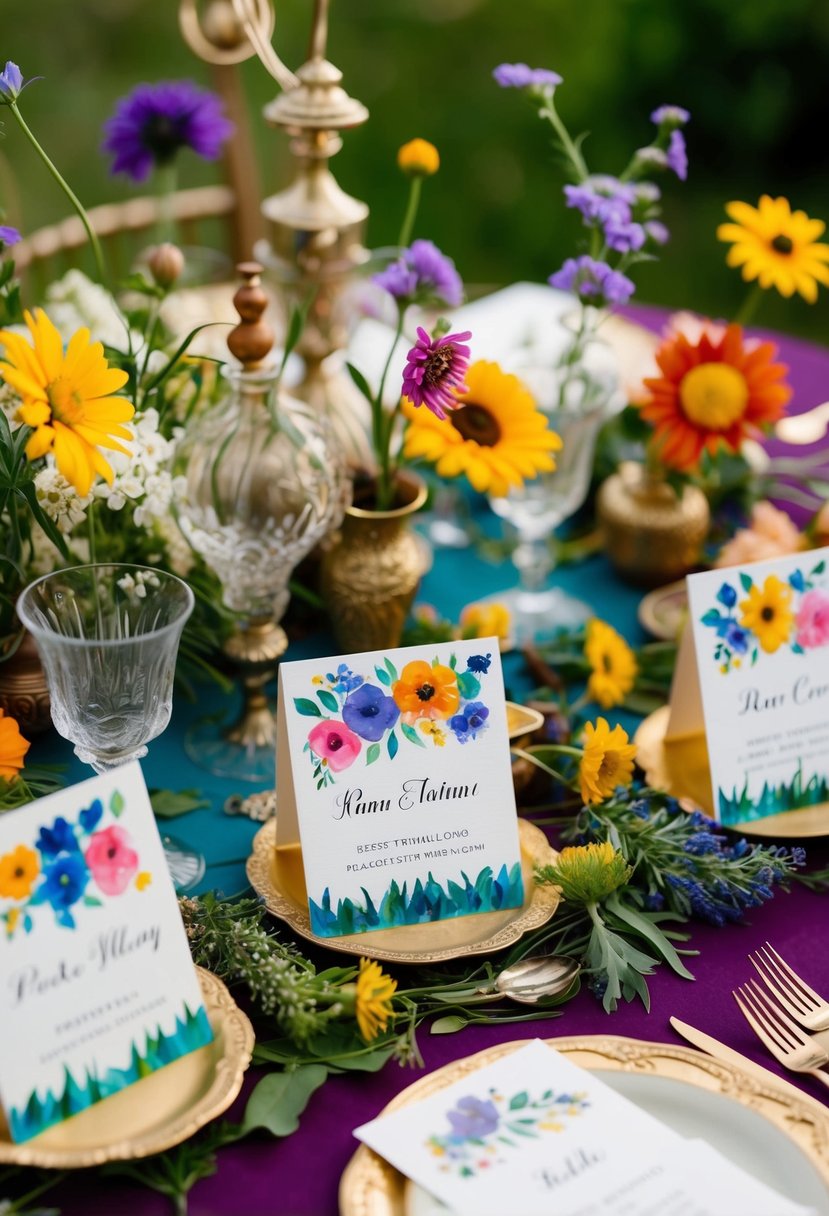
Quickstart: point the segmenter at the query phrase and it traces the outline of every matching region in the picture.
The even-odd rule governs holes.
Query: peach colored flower
[[[716,567],[729,567],[789,554],[799,551],[804,547],[804,538],[787,514],[766,501],[755,503],[752,509],[750,527],[743,529],[738,529],[733,538],[724,545],[715,563]]]

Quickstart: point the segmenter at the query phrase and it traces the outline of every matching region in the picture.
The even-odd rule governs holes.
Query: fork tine
[[[810,998],[817,1005],[823,1004],[823,1000],[817,992],[813,989],[793,970],[770,944],[766,941],[765,948],[783,974],[787,976],[803,995]]]
[[[786,1038],[795,1046],[809,1046],[811,1037],[781,1008],[773,1004],[767,994],[754,979],[748,981],[745,987],[749,989],[755,1001],[764,1011],[767,1017],[773,1020],[779,1031],[781,1037]]]
[[[773,1056],[782,1062],[787,1051],[778,1045],[777,1041],[771,1038],[764,1025],[759,1022],[752,1011],[745,1002],[746,991],[742,988],[731,992],[736,1002],[747,1022],[756,1035]]]
[[[783,1007],[796,1019],[808,1013],[812,1007],[799,993],[791,987],[785,975],[777,972],[773,960],[770,955],[765,955],[762,950],[758,950],[756,954],[749,954],[749,960],[766,986],[773,994]]]

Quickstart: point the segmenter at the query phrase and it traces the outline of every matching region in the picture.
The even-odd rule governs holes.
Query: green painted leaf
[[[379,681],[386,687],[390,687],[391,683],[391,678],[388,672],[378,666],[375,666],[375,673]]]
[[[366,764],[369,765],[375,762],[380,757],[381,751],[380,744],[375,742],[370,745],[366,753]]]
[[[457,680],[459,690],[462,697],[466,700],[474,700],[480,692],[480,683],[474,673],[467,671],[458,675]]]
[[[84,905],[88,907],[98,907],[103,906],[103,902],[96,897],[89,895],[84,895],[83,900]]]
[[[384,660],[385,667],[392,681],[397,681],[399,678],[397,670],[394,664],[386,657]]]
[[[111,796],[109,806],[111,812],[117,819],[123,813],[126,804],[124,797],[119,790],[114,790]]]
[[[709,626],[715,626],[722,618],[720,612],[715,607],[705,612],[701,619],[702,624]]]
[[[399,749],[399,742],[393,729],[388,736],[387,745],[388,753],[390,758],[394,759]]]
[[[321,711],[315,702],[307,698],[294,698],[294,704],[295,708],[300,715],[316,717],[322,717]]]
[[[319,689],[316,694],[323,706],[331,712],[338,713],[339,707],[336,697],[329,691],[325,689]]]
[[[401,723],[400,728],[403,735],[412,743],[425,748],[426,744],[418,735],[414,727],[406,723]]]
[[[750,591],[753,585],[753,581],[750,576],[743,572],[741,572],[739,577],[743,590],[747,592]]]
[[[256,1129],[265,1129],[277,1138],[291,1135],[299,1127],[299,1116],[304,1110],[313,1092],[323,1085],[328,1075],[328,1069],[322,1065],[306,1065],[290,1071],[268,1074],[258,1083],[248,1102],[240,1128],[241,1135],[245,1135]]]
[[[812,569],[811,574],[814,575],[822,574],[826,568],[826,564],[825,560],[822,560]]]
[[[509,1103],[509,1110],[519,1110],[526,1106],[529,1101],[529,1097],[527,1091],[522,1091],[514,1096]]]

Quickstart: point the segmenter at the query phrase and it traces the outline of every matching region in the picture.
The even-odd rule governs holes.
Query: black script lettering
[[[357,789],[348,789],[335,800],[335,807],[339,809],[339,814],[336,809],[332,814],[335,819],[340,820],[344,817],[348,817],[360,815],[381,813],[390,810],[390,799],[370,800],[363,801],[363,789]]]
[[[761,695],[760,690],[755,687],[751,687],[742,690],[739,695],[739,705],[738,714],[743,715],[749,712],[762,712],[766,710],[783,708],[786,698],[784,693],[772,694],[768,696]]]

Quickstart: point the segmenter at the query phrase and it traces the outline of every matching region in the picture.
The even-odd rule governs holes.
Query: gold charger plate
[[[533,881],[534,867],[552,863],[557,856],[540,829],[525,820],[518,819],[525,898],[523,907],[454,918],[430,923],[330,938],[319,938],[311,929],[300,845],[276,848],[276,820],[274,816],[257,832],[246,868],[249,881],[272,914],[285,922],[302,937],[332,950],[395,963],[419,965],[502,950],[515,942],[527,932],[544,924],[552,917],[560,901],[558,890],[548,886],[539,887]]]
[[[678,640],[687,617],[688,603],[686,584],[683,579],[658,588],[645,595],[638,605],[637,614],[639,622],[646,631],[656,638],[663,641],[673,641]]]
[[[644,771],[647,784],[665,790],[682,801],[689,810],[699,808],[709,815],[713,815],[707,743],[704,733],[685,736],[669,740],[665,737],[671,707],[664,705],[642,721],[633,739],[637,749],[636,761]],[[744,820],[729,826],[747,835],[762,838],[804,839],[829,834],[829,803],[821,804],[753,820]]]
[[[204,1001],[214,1038],[213,1042],[186,1055],[21,1145],[10,1141],[6,1122],[0,1114],[0,1163],[65,1170],[98,1166],[108,1161],[140,1158],[161,1152],[191,1137],[204,1125],[224,1112],[238,1095],[254,1048],[254,1031],[248,1018],[237,1006],[225,985],[215,975],[196,967]]]
[[[818,1103],[804,1095],[802,1102],[788,1091],[766,1083],[734,1065],[722,1063],[684,1046],[639,1041],[622,1037],[601,1035],[552,1038],[545,1040],[574,1063],[591,1071],[619,1072],[683,1083],[731,1100],[755,1112],[792,1141],[812,1165],[825,1184],[829,1185],[829,1113]],[[406,1192],[412,1190],[405,1177],[365,1145],[360,1145],[344,1171],[339,1188],[339,1216],[405,1216],[410,1210]],[[388,1113],[427,1097],[525,1045],[530,1039],[500,1044],[444,1066],[410,1085],[390,1102],[382,1113]]]

